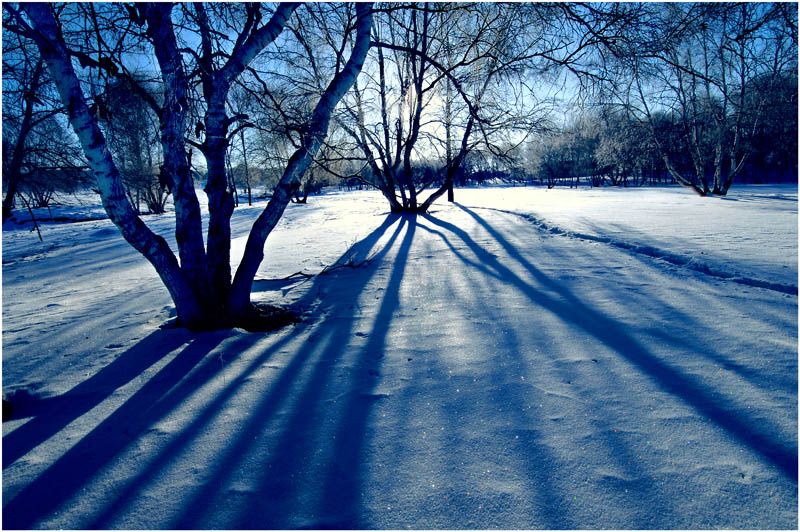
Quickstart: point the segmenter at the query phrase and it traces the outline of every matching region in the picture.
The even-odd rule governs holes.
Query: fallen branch
[[[299,271],[285,277],[279,278],[257,278],[253,281],[262,282],[273,282],[288,281],[298,277],[304,279],[308,279],[327,274],[340,269],[345,268],[357,269],[372,261],[374,254],[359,262],[356,263],[351,252],[353,246],[351,245],[346,252],[347,258],[347,262],[336,262],[330,265],[326,266],[319,272],[315,274]]]
[[[302,271],[298,271],[288,276],[282,278],[272,279],[255,279],[258,281],[283,281],[290,280],[296,277],[311,278],[315,276],[315,274],[306,273]]]

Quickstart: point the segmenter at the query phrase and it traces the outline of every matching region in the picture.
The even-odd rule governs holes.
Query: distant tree
[[[302,5],[288,22],[286,34],[292,36],[276,42],[276,47],[261,56],[251,64],[237,89],[238,109],[247,109],[253,127],[249,139],[248,155],[255,165],[267,169],[284,164],[293,150],[301,145],[305,127],[304,118],[326,89],[326,81],[340,72],[347,60],[348,25],[352,22],[353,6],[333,3],[309,3]],[[342,132],[335,119],[330,124],[327,138],[292,199],[297,203],[304,203],[309,196],[327,184],[352,177],[354,163],[352,155],[342,141]]]
[[[57,193],[73,193],[90,185],[91,180],[79,147],[74,144],[74,137],[59,118],[51,117],[42,121],[29,133],[25,149],[26,155],[19,173],[18,194],[24,196],[31,207],[48,207],[51,201]]]
[[[749,92],[753,100],[762,100],[763,109],[757,123],[748,125],[755,132],[749,140],[751,154],[741,175],[749,174],[750,179],[760,183],[765,182],[771,178],[779,183],[783,180],[798,182],[798,122],[797,117],[798,97],[797,72],[790,69],[779,77],[755,80]],[[756,107],[751,102],[749,106]]]
[[[393,212],[425,212],[445,192],[452,190],[452,183],[469,153],[480,147],[495,158],[504,158],[510,148],[519,143],[538,126],[543,114],[532,93],[526,68],[539,57],[543,33],[535,30],[545,22],[539,11],[531,13],[530,6],[511,7],[498,4],[409,4],[387,6],[376,22],[376,40],[364,84],[359,84],[347,100],[346,113],[337,120],[369,169],[367,182],[382,192]],[[422,160],[434,161],[438,157],[444,162],[433,173],[415,172],[415,166]],[[422,195],[428,188],[432,190],[424,200]],[[516,143],[507,142],[516,136]]]
[[[102,96],[105,110],[100,120],[114,159],[120,171],[129,201],[137,213],[140,211],[140,201],[144,202],[149,212],[155,214],[160,214],[164,212],[167,199],[171,191],[171,181],[164,179],[160,179],[159,170],[161,155],[158,137],[158,119],[154,111],[137,93],[128,80],[111,80]]]
[[[63,109],[52,84],[45,65],[32,42],[12,31],[4,31],[3,36],[3,96],[2,101],[3,123],[2,133],[3,149],[3,183],[6,194],[3,200],[3,222],[10,217],[15,204],[15,195],[24,194],[32,207],[47,207],[55,191],[71,191],[83,184],[85,163],[82,159],[75,137],[65,132],[61,121]],[[7,27],[13,22],[4,14],[3,24]]]
[[[649,130],[641,123],[612,107],[602,108],[595,118],[598,130],[598,136],[594,156],[601,173],[608,175],[613,184],[628,184],[628,178],[635,185],[644,185],[648,178],[654,183],[663,165],[656,145],[652,141]]]
[[[602,66],[614,65],[607,73],[603,91],[605,98],[615,100],[628,111],[630,116],[647,125],[653,140],[658,146],[667,170],[677,182],[703,196],[711,194],[725,195],[753,152],[753,140],[774,92],[771,87],[780,82],[786,70],[796,72],[797,56],[796,25],[797,10],[777,4],[669,4],[652,6],[645,22],[634,31],[637,38],[629,36],[629,47]],[[665,116],[680,127],[682,144],[691,161],[691,170],[682,169],[670,152],[674,144],[659,136],[659,117]],[[755,91],[755,80],[766,81],[765,90]]]
[[[184,31],[194,31],[200,37],[200,49],[179,46],[173,18],[175,6],[169,4],[99,5],[98,9],[113,10],[115,25],[127,38],[142,35],[138,46],[154,53],[162,81],[162,99],[147,99],[160,116],[160,135],[163,154],[162,174],[172,182],[180,263],[163,238],[152,232],[134,212],[126,200],[121,174],[109,153],[107,140],[88,104],[72,61],[77,51],[71,48],[50,4],[3,4],[25,35],[35,40],[54,80],[98,184],[105,209],[124,237],[152,263],[173,298],[180,322],[191,329],[208,329],[248,323],[258,314],[250,302],[251,285],[264,254],[264,241],[277,223],[324,139],[335,106],[356,80],[369,47],[372,17],[371,4],[357,4],[350,28],[357,35],[349,42],[350,56],[339,73],[333,77],[305,123],[302,145],[292,154],[268,205],[256,220],[248,238],[243,257],[232,281],[230,273],[230,217],[232,205],[225,165],[226,148],[241,126],[229,129],[235,123],[245,121],[246,117],[228,116],[226,104],[229,89],[257,54],[278,37],[296,5],[280,4],[265,23],[261,4],[211,6],[201,3],[177,8]],[[203,245],[199,204],[194,191],[187,142],[204,153],[208,168],[209,222],[207,246]],[[77,52],[86,65],[101,69],[110,76],[126,75],[123,58],[114,54],[121,48],[107,42],[98,46],[94,54]],[[202,124],[202,142],[186,140],[190,80],[198,80],[205,109]],[[208,10],[224,10],[211,22]],[[198,67],[190,72],[186,67],[187,57]]]
[[[6,122],[3,128],[3,174],[6,187],[6,195],[3,201],[3,221],[10,217],[14,204],[14,198],[18,191],[22,173],[22,167],[26,152],[26,144],[34,126],[34,109],[38,96],[36,95],[43,83],[44,67],[43,61],[37,58],[35,65],[30,71],[30,62],[25,61],[21,76],[29,73],[30,79],[18,79],[20,96],[19,101],[20,107],[16,118],[9,108],[10,92],[4,91],[3,97],[4,101],[3,112]],[[9,86],[11,82],[11,68],[7,67],[4,54],[3,69],[4,86]],[[15,117],[18,123],[14,124]]]
[[[229,163],[232,167],[231,178],[234,182],[242,183],[247,194],[248,201],[248,205],[252,205],[252,188],[253,184],[251,178],[250,161],[248,161],[248,143],[245,139],[247,128],[240,128],[238,136],[231,138],[228,149],[229,151],[228,155]],[[229,105],[234,111],[234,115],[244,116],[252,104],[248,93],[242,90],[240,85],[235,85],[230,92]],[[234,165],[232,161],[235,158],[238,164]]]

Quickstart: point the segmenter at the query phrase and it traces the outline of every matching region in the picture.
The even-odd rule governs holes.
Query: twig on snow
[[[362,261],[356,263],[352,250],[355,244],[350,244],[345,254],[347,257],[346,262],[336,262],[325,267],[319,272],[315,274],[299,271],[285,277],[279,278],[256,278],[255,281],[264,282],[272,282],[287,281],[297,277],[308,279],[327,274],[340,269],[345,268],[357,269],[367,264],[372,261],[375,255],[374,253],[370,255]]]

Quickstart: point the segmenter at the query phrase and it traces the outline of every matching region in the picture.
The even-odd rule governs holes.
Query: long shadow
[[[280,461],[264,464],[264,486],[255,493],[260,494],[280,493],[280,499],[286,499],[286,493],[292,490],[290,474],[297,465],[291,459],[302,455],[302,449],[310,444],[301,437],[312,422],[315,406],[318,402],[333,359],[341,355],[345,346],[342,340],[349,331],[348,325],[329,324],[323,328],[324,322],[315,329],[326,329],[312,342],[307,340],[266,394],[252,409],[248,422],[237,438],[215,462],[214,471],[201,487],[187,497],[180,516],[170,524],[170,528],[181,529],[195,528],[203,523],[220,491],[247,455],[258,445],[257,439],[272,418],[289,397],[315,353],[325,357],[325,361],[317,360],[312,376],[305,381],[291,421],[283,439],[276,444],[283,452],[271,453],[280,457]],[[272,497],[267,496],[244,509],[235,528],[281,528],[287,509],[278,507]],[[383,234],[400,219],[401,222],[383,248],[372,257],[377,262],[388,252],[404,226],[404,217],[394,215],[388,217],[381,226],[354,247],[354,256],[365,257]],[[333,307],[353,304],[375,270],[358,276],[358,284],[349,291],[350,300],[332,302]],[[317,294],[316,286],[323,281],[319,280],[307,292],[311,297]],[[326,350],[322,347],[327,341],[330,347]]]
[[[91,377],[61,395],[31,401],[16,408],[12,418],[34,417],[3,438],[2,463],[3,470],[29,452],[56,434],[65,427],[108,398],[114,391],[130,382],[168,354],[183,345],[189,337],[179,331],[158,330],[150,334]]]
[[[164,415],[163,410],[151,408],[203,360],[230,333],[224,332],[207,333],[196,339],[144,384],[135,394],[72,447],[3,507],[3,520],[6,528],[24,529],[33,527],[39,519],[51,515],[104,467],[150,426]]]
[[[303,437],[318,431],[317,422],[328,414],[322,400],[325,386],[331,381],[330,366],[349,352],[345,340],[355,325],[353,317],[342,321],[335,315],[356,302],[377,268],[357,277],[348,299],[328,303],[333,313],[320,324],[317,342],[305,342],[264,396],[256,400],[243,429],[214,461],[212,474],[180,504],[181,517],[171,524],[175,528],[191,528],[204,523],[203,516],[212,513],[220,492],[256,445],[255,440],[298,387],[293,408],[272,456],[293,456],[294,462],[262,464],[260,485],[238,514],[237,528],[266,528],[287,523],[288,509],[270,501],[270,493],[287,501],[286,493],[304,488],[288,480],[288,474],[303,472],[296,459],[305,457],[314,442]],[[216,358],[205,356],[227,337],[213,332],[206,341],[192,343],[120,407],[3,507],[6,528],[29,528],[58,509],[144,433],[146,429],[183,404],[186,398],[220,372]],[[459,237],[481,260],[464,262],[512,286],[565,321],[580,327],[647,372],[668,391],[684,399],[780,467],[786,475],[793,455],[795,480],[797,455],[779,444],[746,433],[749,420],[743,413],[718,406],[722,399],[702,389],[698,383],[656,359],[625,332],[624,327],[579,301],[569,290],[533,267],[507,240],[477,215],[461,207],[478,221],[503,248],[549,290],[561,296],[565,301],[534,288],[476,243],[461,229],[429,216],[425,219]],[[346,395],[343,406],[337,406],[335,437],[322,488],[325,497],[312,513],[324,519],[314,523],[315,528],[349,528],[366,526],[359,520],[363,467],[360,461],[367,443],[367,428],[375,400],[371,395],[379,379],[357,380],[366,393]],[[293,332],[269,347],[205,406],[193,423],[181,432],[119,490],[120,495],[89,521],[91,529],[109,527],[123,510],[208,427],[223,405],[238,392],[246,379],[274,353],[298,336]],[[356,253],[365,258],[379,238],[400,218],[401,222],[376,259],[382,258],[394,244],[408,220],[408,229],[399,249],[374,326],[365,345],[355,357],[355,364],[367,362],[385,348],[390,322],[399,302],[399,290],[416,224],[404,217],[391,217],[357,246]],[[125,353],[125,363],[78,391],[89,393],[88,404],[98,405],[117,388],[130,381],[128,371],[140,373],[186,341],[182,339],[169,351],[148,354],[157,358],[142,368]],[[25,439],[32,448],[56,434],[61,429],[49,430],[44,422]],[[246,337],[230,345],[229,362],[254,342]],[[41,405],[33,422],[43,416],[59,419],[55,401],[52,405]],[[73,405],[62,428],[89,410]],[[129,351],[161,344],[156,332]],[[566,523],[564,516],[549,515],[551,523]],[[317,297],[316,286],[306,292],[308,298]],[[64,396],[81,396],[74,393],[83,383]],[[323,362],[309,368],[309,361]],[[25,447],[17,442],[18,454]],[[95,396],[97,389],[107,390]]]
[[[55,511],[90,482],[93,477],[123,452],[151,426],[177,408],[198,389],[215,377],[222,368],[216,357],[206,357],[231,333],[221,331],[201,335],[149,380],[145,385],[34,480],[23,488],[3,509],[5,523],[15,528],[28,528]],[[154,334],[109,368],[77,387],[78,391],[92,392],[91,398],[55,424],[66,425],[106,398],[113,390],[129,381],[167,353],[162,348],[161,336],[176,331],[162,331]],[[173,459],[192,439],[177,438],[144,472],[134,476],[127,486],[133,490],[139,489]],[[27,438],[20,438],[16,454],[22,453],[23,449],[52,437],[56,431],[48,428],[44,418],[41,424],[32,425]],[[227,347],[227,363],[231,363],[262,335],[245,335]],[[123,490],[94,524],[96,526],[115,513],[116,508],[124,507],[132,494]],[[204,411],[186,432],[188,436],[196,436],[208,418],[213,419],[213,412]],[[394,220],[390,219],[362,243],[369,248]],[[221,405],[232,391],[213,402],[212,407]],[[244,376],[227,387],[233,391],[243,382]],[[277,346],[258,358],[262,364]],[[97,389],[110,391],[104,395],[93,394]],[[178,344],[166,344],[176,348],[186,341],[183,337]]]
[[[753,367],[746,366],[721,354],[699,349],[690,341],[678,335],[671,334],[667,331],[659,330],[647,331],[650,336],[659,340],[665,345],[669,345],[677,349],[699,355],[714,363],[714,365],[732,372],[751,386],[764,390],[780,390],[786,393],[797,393],[798,385],[796,363],[792,371],[779,374],[765,372]],[[742,342],[742,348],[758,352],[758,347],[755,342]]]
[[[797,376],[796,365],[788,371],[778,375],[766,373],[740,364],[723,353],[712,351],[695,341],[697,337],[696,331],[707,327],[710,331],[719,325],[709,318],[726,310],[719,309],[720,303],[715,307],[703,309],[708,322],[701,324],[697,322],[697,314],[681,310],[673,300],[676,294],[665,294],[661,291],[651,289],[645,291],[633,290],[626,296],[633,299],[633,307],[651,310],[650,318],[657,324],[665,313],[675,317],[674,324],[668,331],[661,327],[648,329],[646,333],[664,344],[701,356],[726,369],[734,372],[754,386],[769,389],[778,386],[789,392],[797,390]],[[768,322],[782,329],[797,329],[797,320],[787,319],[785,313],[781,316],[758,316],[761,321]],[[740,335],[734,340],[741,350],[759,350],[758,337]],[[650,271],[653,267],[652,257],[638,253],[625,253],[625,257],[642,265]],[[608,299],[619,299],[616,295],[619,286],[600,283],[593,290],[605,290]],[[552,248],[548,250],[548,256],[560,258],[564,264],[570,264],[573,260],[569,253],[563,253],[557,248]],[[649,275],[647,279],[639,278],[630,280],[633,284],[642,283],[656,287],[659,280]],[[597,267],[602,268],[603,262],[602,257],[596,255],[589,258],[589,262],[596,260]],[[504,214],[509,214],[530,221],[527,217],[507,211],[495,210]],[[615,275],[624,276],[624,270],[618,270]],[[677,273],[659,269],[673,275]],[[713,282],[708,288],[714,290]]]
[[[791,197],[787,197],[781,194],[772,195],[754,194],[748,194],[733,198],[729,196],[719,197],[717,198],[728,201],[741,201],[778,200],[794,202],[798,202],[798,198]]]
[[[299,508],[291,506],[295,500],[302,499],[297,491],[310,492],[319,489],[298,482],[316,443],[327,449],[327,444],[319,442],[326,420],[337,417],[323,401],[324,393],[329,393],[332,377],[331,368],[342,361],[351,350],[347,343],[355,324],[355,318],[346,317],[352,307],[377,271],[377,267],[363,272],[349,284],[347,298],[332,301],[326,312],[329,316],[315,327],[319,336],[312,343],[306,343],[293,358],[291,365],[256,408],[245,435],[230,452],[219,472],[186,506],[188,510],[173,525],[177,528],[193,527],[201,523],[203,514],[219,491],[218,486],[229,478],[243,458],[255,445],[249,435],[261,433],[281,404],[285,402],[290,385],[298,383],[300,370],[311,361],[312,354],[316,354],[310,375],[302,381],[302,389],[292,405],[291,415],[261,469],[261,477],[254,492],[258,499],[244,504],[229,527],[237,529],[284,528],[292,524],[291,515],[302,513],[313,517],[311,528],[357,528],[357,514],[353,509],[355,502],[326,507],[319,513],[306,506]],[[347,498],[357,497],[357,466],[351,472],[341,467],[345,456],[333,451],[326,465],[342,475],[335,487],[324,485],[325,500],[341,495]],[[393,216],[389,221],[401,221],[381,251],[373,256],[377,262],[390,250],[406,224],[413,228],[413,217]],[[395,264],[404,262],[414,229],[408,229],[399,250]],[[363,350],[352,363],[359,373],[367,373],[360,364],[377,362],[367,358],[377,353]],[[337,387],[350,394],[361,380],[356,377],[357,383],[336,383]],[[369,346],[380,338],[370,333]],[[374,370],[368,379],[373,381],[378,372]],[[360,251],[369,251],[369,247],[360,246]],[[391,317],[391,309],[386,321],[386,328]],[[339,517],[344,511],[346,518]]]
[[[497,406],[509,407],[505,415],[516,420],[513,426],[524,427],[522,438],[510,442],[510,446],[522,456],[527,464],[529,488],[531,492],[538,492],[538,497],[545,502],[538,505],[535,517],[544,521],[547,529],[575,529],[588,524],[576,522],[570,512],[570,500],[574,493],[562,493],[552,480],[559,478],[558,470],[563,467],[574,467],[574,464],[558,464],[546,448],[538,443],[546,431],[540,429],[543,419],[536,419],[530,411],[524,408],[525,404],[547,402],[547,395],[518,383],[508,383],[502,376],[509,371],[496,368],[487,376],[497,383],[492,394],[492,402]],[[654,513],[663,516],[674,515],[669,501],[660,494],[657,487],[636,464],[632,450],[616,439],[612,442],[608,435],[593,422],[598,433],[597,437],[608,450],[608,456],[614,460],[619,468],[636,477],[644,479],[646,486],[638,486],[651,494],[650,498],[654,503]],[[440,231],[420,224],[420,228],[438,236],[465,264],[471,266],[485,276],[489,276],[501,282],[508,282],[507,271],[491,271],[486,266],[467,257],[452,245],[447,235]],[[519,350],[521,344],[514,329],[509,329],[502,341],[502,350],[497,343],[493,349],[513,353],[517,364],[527,366]],[[479,289],[470,293],[486,315],[487,321],[494,323],[504,323],[504,314],[494,311],[491,302],[482,297]],[[479,249],[483,254],[477,256],[482,260],[491,255],[471,240],[465,242],[476,253]],[[628,522],[631,527],[642,528],[652,527],[652,522]],[[565,371],[555,368],[564,381],[576,378]],[[604,408],[602,402],[593,402],[592,409],[595,415]],[[525,389],[536,398],[525,402]],[[519,374],[531,374],[530,369],[519,370]],[[526,527],[530,524],[517,524],[513,527]],[[453,445],[453,451],[446,454],[454,456],[456,449]],[[433,224],[440,225],[437,221],[429,219]],[[635,514],[635,508],[630,508],[631,514]]]
[[[770,281],[732,273],[734,272],[709,267],[708,263],[697,263],[689,256],[638,243],[634,240],[629,242],[602,235],[605,231],[598,231],[598,226],[590,225],[598,234],[592,234],[577,232],[566,232],[556,227],[550,227],[544,222],[528,214],[522,214],[500,209],[487,209],[516,216],[527,220],[543,230],[558,234],[566,234],[574,238],[594,242],[601,242],[611,246],[629,251],[635,254],[647,256],[655,258],[702,273],[709,276],[748,286],[763,288],[790,295],[798,295],[798,288],[795,284]],[[710,252],[709,257],[713,257],[714,253]],[[612,223],[611,227],[619,227]]]
[[[561,301],[531,287],[510,270],[484,251],[462,230],[448,223],[428,217],[431,222],[456,234],[479,256],[484,256],[495,269],[504,273],[506,281],[516,286],[532,300],[545,307],[566,322],[571,323],[592,335],[641,369],[666,391],[685,401],[754,452],[778,468],[785,475],[797,483],[798,477],[798,456],[796,447],[772,440],[763,433],[778,433],[771,427],[765,427],[765,421],[753,419],[745,411],[725,408],[726,398],[706,389],[702,384],[674,369],[648,352],[644,347],[631,337],[617,323],[589,307],[562,285],[554,281],[532,265],[502,235],[480,216],[464,206],[455,204],[470,216],[498,242],[508,255],[522,266],[543,286],[562,297]]]
[[[89,519],[86,528],[97,529],[105,529],[112,528],[112,519],[127,508],[137,493],[145,489],[150,482],[173,462],[185,449],[191,445],[217,417],[225,405],[247,380],[248,373],[263,364],[278,350],[297,336],[297,332],[293,331],[268,349],[249,364],[248,371],[236,377],[207,405],[195,417],[191,424],[181,432],[175,435],[155,456],[142,466],[137,474],[131,474],[122,487],[115,490],[119,495]],[[170,390],[168,394],[150,407],[154,414],[148,421],[150,425],[165,417],[179,405],[183,404],[205,383],[210,382],[220,370],[220,366],[212,361],[194,371],[191,379],[186,379]],[[246,336],[226,346],[226,364],[231,365],[243,351],[247,350],[255,340]],[[141,431],[132,436],[132,440],[141,436]]]
[[[312,513],[316,518],[310,528],[333,529],[363,529],[372,526],[365,518],[364,497],[369,486],[365,482],[364,454],[369,443],[370,423],[375,407],[384,396],[378,392],[380,382],[375,371],[375,378],[360,379],[355,378],[340,387],[346,389],[342,406],[337,406],[338,415],[334,416],[336,427],[333,431],[333,447],[330,452],[318,507]],[[367,365],[379,369],[386,353],[387,341],[394,314],[401,305],[401,288],[408,264],[408,257],[417,226],[428,230],[413,217],[408,220],[408,228],[399,247],[367,341],[352,362],[355,366]],[[277,456],[297,451],[298,435],[307,433],[318,421],[313,414],[320,406],[318,390],[323,388],[330,372],[327,368],[319,368],[307,387],[310,392],[298,405],[292,422],[287,425]],[[539,491],[547,509],[542,518],[555,528],[569,528],[570,519],[561,512],[560,500],[547,486],[555,471],[541,448],[536,472],[532,470],[531,488]],[[517,405],[512,411],[521,412],[522,400],[517,397],[517,390],[509,392],[498,386],[494,389],[496,403]],[[450,423],[461,412],[465,413],[475,406],[458,402],[453,399],[448,416]],[[329,347],[326,353],[329,357],[339,358],[341,344]],[[278,468],[276,463],[269,474],[287,477],[289,470]],[[260,493],[269,492],[265,487],[276,482],[265,477]],[[236,524],[241,528],[258,524],[246,519]],[[281,494],[285,497],[285,489],[294,489],[289,483],[281,483]],[[433,367],[441,367],[436,361],[430,361]],[[453,442],[444,442],[445,448],[450,448]],[[350,329],[345,325],[345,331],[338,332],[345,335]],[[298,445],[308,447],[311,443],[303,442]],[[530,426],[529,422],[522,422],[520,426]],[[448,373],[440,369],[442,376]],[[518,442],[521,448],[525,442]],[[410,418],[406,415],[397,418]]]
[[[358,390],[348,394],[335,434],[335,442],[332,454],[334,460],[330,463],[322,491],[324,497],[317,514],[322,516],[341,515],[345,516],[331,522],[319,523],[327,528],[364,528],[364,524],[359,522],[363,463],[361,459],[364,447],[370,413],[380,396],[372,394],[380,382],[377,375]],[[368,362],[370,357],[383,358],[393,314],[400,304],[400,289],[416,227],[416,217],[408,217],[408,227],[396,255],[389,280],[367,342],[358,356],[355,364]],[[381,366],[375,361],[376,368]]]
[[[217,359],[205,356],[229,336],[230,332],[222,331],[201,335],[148,381],[144,386],[33,481],[22,489],[3,509],[4,522],[14,528],[27,528],[35,526],[36,522],[54,512],[135,441],[151,426],[177,408],[195,391],[214,378],[222,369]],[[132,491],[142,488],[192,440],[216,413],[206,408],[188,430],[181,434],[148,466],[131,480],[101,516],[94,521],[93,528],[101,526],[131,499]],[[159,359],[166,354],[164,350],[154,349],[160,344],[154,339],[160,335],[154,332],[153,339],[138,346],[147,349],[143,354],[137,348],[133,354],[149,355],[138,358],[120,357],[127,364],[119,364],[79,386],[80,390],[94,391],[96,387],[102,389],[114,384],[121,385],[133,379],[130,373],[132,367],[143,371],[155,362],[149,356]],[[245,335],[227,347],[227,363],[231,363],[262,335]],[[210,408],[219,407],[246,379],[240,376],[212,404]],[[395,219],[389,219],[362,243],[370,248],[381,234]],[[41,441],[56,433],[43,426],[34,432],[37,436],[24,441]],[[80,416],[86,410],[76,409],[60,423],[66,424]],[[83,406],[97,405],[112,392],[113,388],[104,396],[92,395],[92,400]],[[251,369],[269,357],[280,346],[275,346],[251,365]],[[140,359],[147,365],[142,367],[135,364]],[[295,336],[290,333],[285,341]]]

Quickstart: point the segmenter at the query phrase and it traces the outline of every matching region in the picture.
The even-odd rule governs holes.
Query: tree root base
[[[161,325],[160,329],[167,329],[186,328],[194,332],[207,332],[217,330],[237,328],[243,329],[249,332],[270,332],[300,321],[303,313],[294,308],[282,307],[260,303],[252,303],[245,315],[236,319],[228,318],[210,320],[205,327],[188,327],[178,318],[174,318]]]
[[[249,332],[268,332],[276,330],[288,325],[301,321],[301,313],[295,309],[276,306],[258,303],[253,303],[246,316],[237,321],[235,326],[244,329]]]

